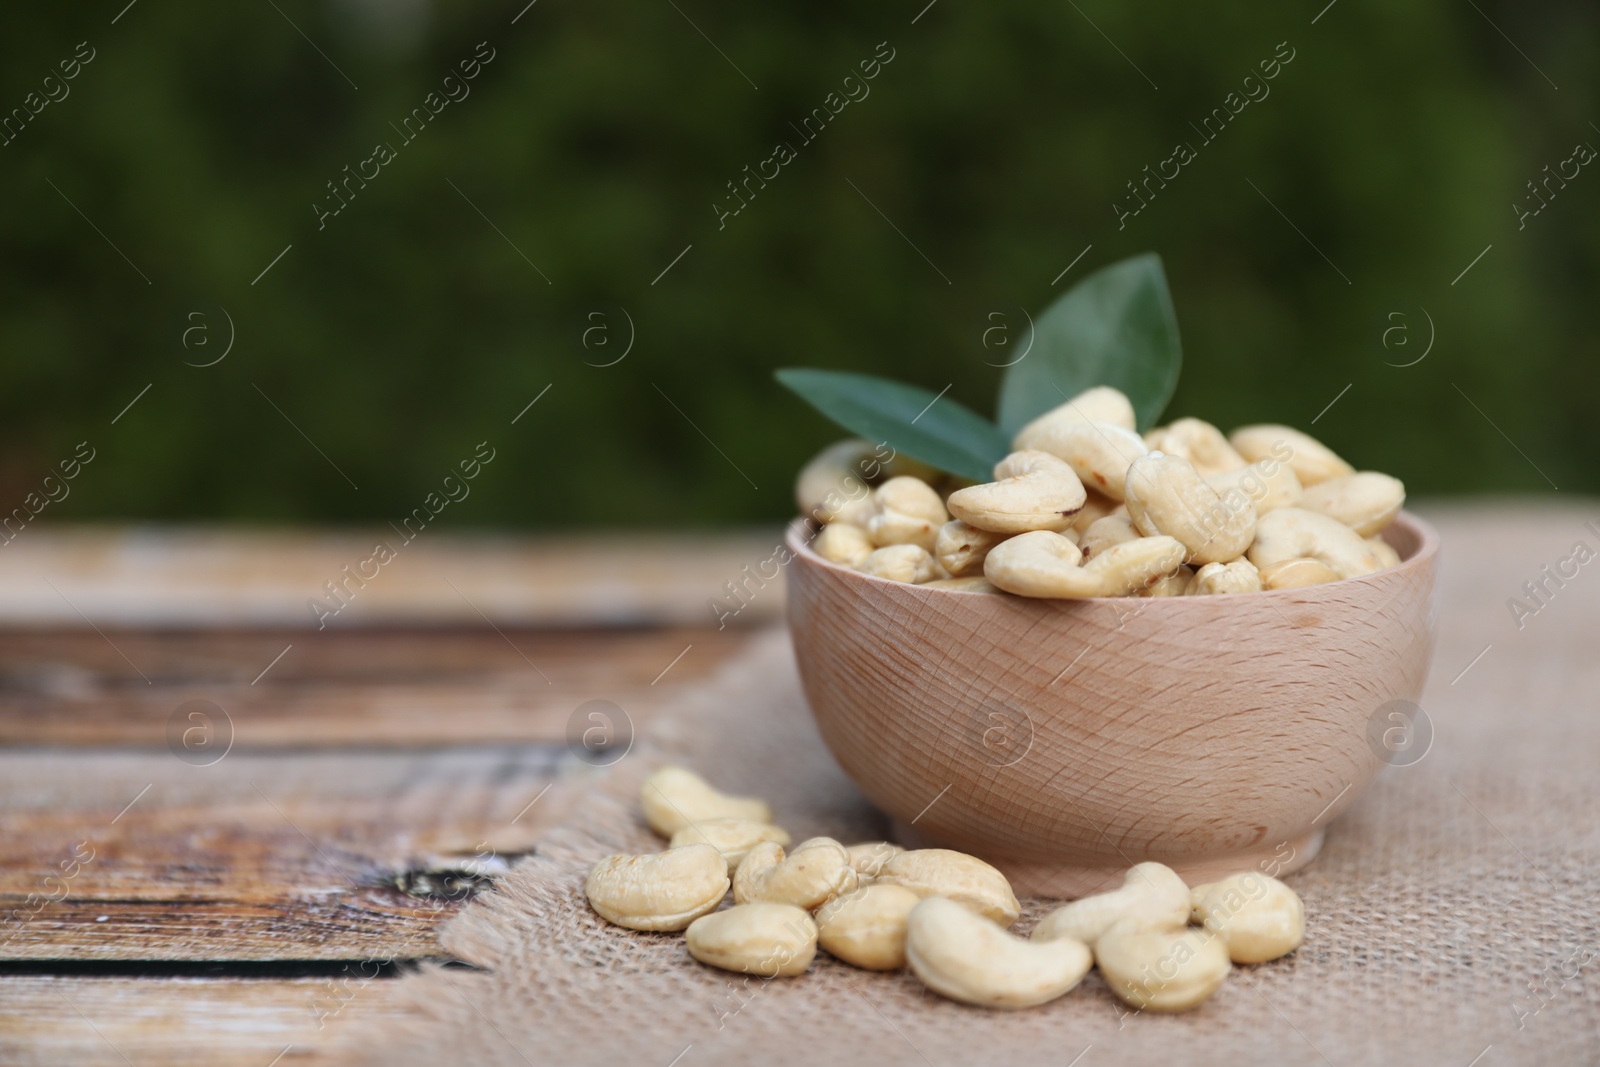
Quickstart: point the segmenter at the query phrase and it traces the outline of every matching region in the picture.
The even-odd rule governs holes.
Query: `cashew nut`
[[[1354,469],[1335,453],[1313,437],[1287,426],[1272,424],[1257,424],[1237,428],[1229,436],[1230,443],[1247,461],[1256,462],[1270,457],[1290,466],[1302,484],[1308,487],[1329,479],[1354,473]]]
[[[1262,517],[1257,524],[1255,538],[1248,551],[1248,559],[1260,569],[1289,559],[1308,558],[1322,561],[1342,579],[1372,573],[1380,569],[1379,560],[1360,535],[1347,526],[1325,515],[1295,507],[1276,509]]]
[[[990,550],[1009,536],[980,529],[958,519],[945,524],[938,532],[933,555],[952,577],[966,577],[981,574],[984,559]]]
[[[1173,930],[1183,927],[1190,917],[1191,890],[1171,868],[1156,862],[1144,862],[1134,866],[1125,875],[1123,885],[1115,890],[1079,899],[1053,911],[1038,923],[1031,936],[1036,941],[1068,937],[1092,946],[1114,925],[1123,920],[1131,921],[1137,929]]]
[[[1190,590],[1196,572],[1188,566],[1181,566],[1172,574],[1156,579],[1138,591],[1135,595],[1146,598],[1154,598],[1186,595]]]
[[[735,901],[740,904],[758,902],[789,904],[809,910],[817,908],[832,897],[855,890],[859,876],[850,865],[848,853],[840,843],[830,838],[819,837],[803,841],[786,859],[783,847],[775,842],[761,842],[751,848],[734,874],[732,886]]]
[[[1133,525],[1148,537],[1163,534],[1177,538],[1188,551],[1187,561],[1199,565],[1212,562],[1226,562],[1241,556],[1250,545],[1256,526],[1255,506],[1246,498],[1231,505],[1203,480],[1188,460],[1155,452],[1136,460],[1127,471],[1126,502]]]
[[[1403,506],[1405,495],[1403,483],[1388,475],[1376,472],[1362,472],[1329,479],[1305,489],[1295,506],[1328,516],[1350,527],[1364,538],[1373,536],[1389,525]]]
[[[1020,906],[1005,876],[996,868],[972,856],[946,849],[921,849],[902,852],[892,857],[885,863],[874,883],[902,886],[922,897],[945,897],[1005,926],[1010,926],[1020,916]]]
[[[1143,440],[1133,431],[1110,423],[1088,422],[1061,427],[1039,445],[1039,450],[1047,452],[1067,462],[1078,476],[1082,484],[1116,500],[1122,499],[1128,464],[1148,452]]]
[[[1078,542],[1084,560],[1091,559],[1097,554],[1115,545],[1135,540],[1141,536],[1125,515],[1107,515],[1091,524],[1083,533]]]
[[[835,521],[823,527],[812,541],[812,548],[825,559],[852,568],[858,567],[875,548],[865,529],[850,523]]]
[[[1293,889],[1277,879],[1262,873],[1247,871],[1226,877],[1218,882],[1193,888],[1193,918],[1204,924],[1207,930],[1220,935],[1234,963],[1257,963],[1276,959],[1296,949],[1304,940],[1305,926],[1304,904]]]
[[[1380,569],[1388,569],[1398,565],[1401,561],[1398,551],[1386,541],[1379,537],[1369,537],[1365,539],[1367,544],[1379,561]]]
[[[943,570],[927,550],[917,545],[904,544],[890,546],[872,551],[857,568],[860,572],[876,577],[908,584],[919,584],[945,577]]]
[[[655,854],[634,855],[616,854],[598,861],[590,870],[584,890],[593,909],[609,922],[632,929],[651,931],[678,931],[719,906],[729,888],[727,861],[710,845],[692,844]]]
[[[1290,466],[1271,457],[1237,469],[1205,476],[1205,481],[1222,496],[1225,504],[1233,505],[1237,498],[1230,497],[1230,493],[1240,493],[1254,504],[1258,515],[1277,508],[1295,505],[1303,491],[1301,483]]]
[[[1186,554],[1183,544],[1171,537],[1144,537],[1107,548],[1079,567],[1080,551],[1068,539],[1045,530],[1016,536],[993,549],[985,562],[985,576],[998,588],[1018,595],[1046,598],[1079,598],[1129,595],[1157,579],[1177,572]]]
[[[914,907],[907,922],[906,957],[912,971],[931,989],[951,999],[980,1006],[1013,1009],[1043,1004],[1068,992],[1085,977],[1094,959],[1086,944],[1069,938],[1047,941],[1030,941],[1014,936],[997,924],[943,897],[928,897]]]
[[[791,839],[787,832],[777,826],[742,818],[716,818],[702,820],[679,829],[671,837],[668,847],[675,848],[689,844],[702,843],[717,848],[726,860],[730,871],[736,870],[751,848],[758,843],[768,841],[783,845],[789,844]]]
[[[1216,426],[1196,418],[1180,418],[1167,426],[1154,429],[1145,435],[1144,440],[1148,451],[1158,451],[1185,459],[1190,462],[1203,477],[1239,470],[1247,465],[1246,459],[1239,454]]]
[[[1085,502],[1086,492],[1070,465],[1048,453],[1039,451],[1022,451],[1010,454],[993,468],[996,481],[959,490],[951,494],[947,505],[954,516],[979,529],[1007,535],[1036,530],[1058,531],[1071,526],[1073,517]]]
[[[866,526],[870,539],[879,547],[908,544],[918,545],[931,553],[939,528],[950,518],[938,494],[929,484],[915,477],[899,476],[888,480],[874,490],[873,499],[874,511]]]
[[[1294,558],[1260,567],[1259,572],[1263,588],[1267,590],[1298,588],[1340,581],[1340,575],[1318,559]]]
[[[1122,1001],[1140,1009],[1161,1012],[1183,1012],[1199,1006],[1218,989],[1231,969],[1227,948],[1220,937],[1194,929],[1160,930],[1141,928],[1136,921],[1122,920],[1111,927],[1094,945],[1094,956],[1106,984]]]
[[[1095,490],[1087,489],[1085,504],[1073,518],[1072,525],[1066,530],[1060,531],[1064,534],[1083,533],[1098,519],[1108,516],[1117,516],[1126,517],[1126,506]]]
[[[1014,438],[1012,446],[1015,450],[1050,450],[1046,445],[1059,430],[1075,425],[1092,422],[1108,423],[1133,432],[1136,426],[1135,413],[1131,403],[1125,395],[1111,387],[1101,386],[1088,389],[1025,425]]]
[[[640,802],[646,821],[657,833],[668,837],[689,824],[715,818],[740,818],[762,823],[772,823],[771,807],[764,800],[730,796],[721,793],[692,771],[679,766],[668,766],[659,769],[647,777],[641,785]]]
[[[875,477],[882,466],[873,458],[876,454],[872,445],[863,439],[853,438],[837,442],[822,450],[803,467],[797,479],[795,494],[800,513],[824,523],[845,522],[864,524],[872,514],[871,491],[866,478]]]
[[[849,964],[866,970],[893,970],[904,966],[906,961],[905,945],[908,915],[922,900],[917,894],[900,886],[884,884],[865,885],[851,893],[836,897],[818,911],[816,917],[820,946],[831,954]]]
[[[886,841],[861,842],[847,847],[850,866],[857,872],[863,882],[877,877],[886,863],[893,857],[906,851],[903,847]]]
[[[738,905],[697,919],[687,929],[685,938],[689,954],[700,962],[726,970],[759,975],[766,978],[795,976],[805,972],[815,956],[818,940],[817,928],[811,916],[801,908],[776,903],[752,903]]]
[[[1187,591],[1190,595],[1207,595],[1258,592],[1263,589],[1262,577],[1256,567],[1248,559],[1239,559],[1226,563],[1209,563],[1199,569]]]

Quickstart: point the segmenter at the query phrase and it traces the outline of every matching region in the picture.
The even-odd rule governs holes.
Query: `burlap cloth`
[[[712,970],[688,958],[680,935],[636,933],[605,924],[587,908],[582,888],[587,867],[604,854],[661,847],[636,814],[638,780],[663,759],[688,762],[724,788],[766,796],[796,840],[822,833],[848,841],[882,836],[886,828],[833,763],[810,721],[783,632],[764,635],[711,685],[655,723],[627,759],[590,782],[573,815],[508,876],[443,930],[445,950],[482,970],[433,966],[399,980],[404,1020],[352,1018],[337,1037],[341,1059],[382,1064],[628,1064],[637,1067],[695,1067],[708,1063],[1035,1064],[1432,1064],[1483,1067],[1512,1063],[1600,1063],[1600,854],[1595,767],[1600,748],[1595,596],[1576,585],[1517,632],[1503,603],[1546,559],[1506,560],[1502,542],[1478,527],[1454,541],[1442,581],[1441,640],[1425,699],[1436,731],[1433,749],[1419,763],[1387,769],[1355,808],[1330,826],[1323,855],[1289,880],[1305,900],[1308,932],[1303,947],[1282,961],[1239,969],[1204,1008],[1186,1016],[1130,1015],[1093,973],[1070,995],[1022,1013],[976,1010],[929,994],[910,973],[874,974],[849,968],[821,953],[805,977],[763,981]],[[1547,553],[1565,554],[1581,530],[1551,535]],[[1016,929],[1025,933],[1049,905],[1034,901]],[[1486,643],[1494,646],[1454,684],[1450,681]]]

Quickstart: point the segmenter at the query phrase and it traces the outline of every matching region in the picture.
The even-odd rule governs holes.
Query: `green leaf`
[[[1008,438],[992,423],[948,397],[914,386],[866,375],[810,369],[781,369],[774,374],[779,381],[839,425],[875,443],[885,442],[897,452],[953,474],[983,482],[992,480],[993,466],[1009,452]]]
[[[1006,435],[1013,436],[1024,425],[1086,389],[1103,384],[1118,388],[1131,399],[1141,432],[1155,423],[1176,389],[1182,359],[1178,328],[1160,256],[1150,253],[1128,258],[1094,272],[1053,303],[1035,322],[1034,341],[1025,358],[1008,369],[1000,387],[999,422]]]

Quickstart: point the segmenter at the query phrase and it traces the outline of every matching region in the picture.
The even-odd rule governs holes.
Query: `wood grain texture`
[[[704,625],[717,621],[707,601],[728,596],[725,585],[770,556],[781,542],[781,531],[603,534],[534,537],[454,534],[426,529],[409,545],[387,526],[364,532],[241,531],[237,529],[43,526],[31,529],[0,550],[0,625],[125,626],[135,627],[270,626],[316,632],[317,616],[306,607],[309,597],[326,597],[325,583],[345,581],[344,567],[377,577],[348,587],[354,594],[349,607],[328,622],[330,626],[483,625],[486,618],[501,626]],[[768,582],[736,616],[740,624],[782,617],[782,586]],[[397,550],[387,565],[362,567],[380,540]]]
[[[227,712],[236,747],[327,745],[423,746],[504,742],[562,743],[575,708],[589,699],[611,700],[642,726],[657,707],[704,680],[747,637],[747,627],[695,628],[528,630],[509,628],[326,631],[46,630],[0,633],[0,744],[65,745],[121,744],[164,747],[169,718],[187,700],[209,699]]]
[[[0,960],[253,960],[408,959],[439,955],[433,931],[460,901],[410,896],[394,884],[395,876],[416,869],[455,869],[486,861],[496,871],[533,846],[543,828],[562,817],[568,791],[556,778],[560,748],[523,747],[400,753],[305,752],[286,756],[231,753],[213,766],[189,766],[167,753],[16,749],[0,754],[0,829],[7,853],[0,867]]]
[[[284,980],[84,978],[0,975],[0,1062],[15,1067],[130,1067],[187,1067],[306,1067],[334,1062],[317,1051],[351,1019],[375,1019],[397,1014],[391,979],[366,979],[355,975]]]
[[[798,527],[791,530],[788,613],[801,677],[823,738],[846,772],[913,842],[936,843],[980,855],[1004,869],[1021,893],[1074,896],[1111,886],[1136,861],[1167,862],[1192,883],[1290,855],[1280,873],[1304,864],[1321,844],[1321,827],[1347,807],[1385,764],[1368,731],[1390,701],[1417,699],[1427,674],[1435,630],[1433,588],[1438,538],[1418,520],[1403,516],[1388,534],[1406,561],[1385,573],[1311,588],[1231,596],[1050,601],[919,588],[874,578],[828,563],[807,549]]]

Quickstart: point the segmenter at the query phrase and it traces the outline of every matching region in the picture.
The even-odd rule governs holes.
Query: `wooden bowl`
[[[1057,601],[926,588],[877,579],[826,561],[810,550],[803,522],[790,526],[787,611],[801,679],[823,739],[848,775],[894,822],[902,844],[968,851],[1002,868],[1020,894],[1074,897],[1114,886],[1132,864],[1150,859],[1170,865],[1192,885],[1247,868],[1280,875],[1305,866],[1319,851],[1327,823],[1350,805],[1392,756],[1377,739],[1405,719],[1393,716],[1421,694],[1434,645],[1437,533],[1418,519],[1403,513],[1384,535],[1403,557],[1400,566],[1373,575],[1306,588],[1238,595]]]

